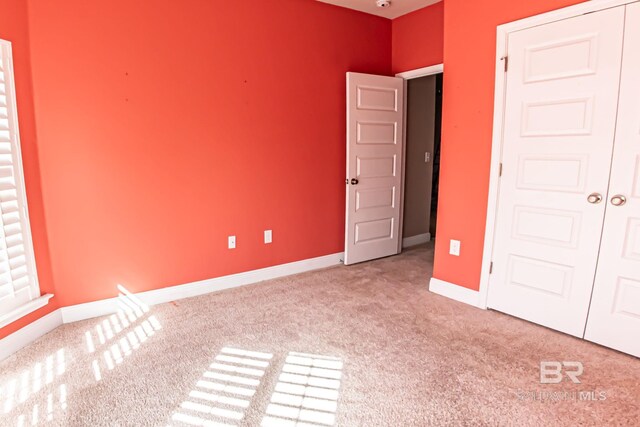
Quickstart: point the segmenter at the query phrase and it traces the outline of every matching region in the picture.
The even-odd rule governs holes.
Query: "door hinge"
[[[493,262],[491,262],[490,265],[489,270],[489,274],[492,274],[493,268]]]
[[[499,177],[501,177],[503,173],[503,163],[500,163],[499,166]]]
[[[504,62],[504,72],[506,73],[508,70],[509,57],[507,56],[505,56],[502,58]]]

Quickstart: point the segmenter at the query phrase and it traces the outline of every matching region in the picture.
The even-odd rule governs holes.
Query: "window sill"
[[[0,316],[0,329],[31,313],[41,308],[48,304],[49,300],[55,295],[52,294],[46,294],[29,302],[18,308],[4,315]]]

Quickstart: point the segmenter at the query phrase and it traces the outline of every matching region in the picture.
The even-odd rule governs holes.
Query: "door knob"
[[[621,206],[625,204],[627,200],[625,196],[621,195],[616,195],[611,198],[611,204],[615,206]]]
[[[587,198],[588,202],[592,204],[597,204],[601,202],[602,200],[603,199],[601,194],[597,193],[591,193]]]
[[[351,184],[353,185],[357,185],[359,182],[359,180],[355,178],[352,178],[351,180]]]

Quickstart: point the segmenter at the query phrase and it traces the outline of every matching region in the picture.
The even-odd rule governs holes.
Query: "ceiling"
[[[393,19],[438,2],[441,0],[390,0],[391,4],[389,7],[381,8],[376,6],[376,0],[317,0],[322,2],[344,7],[349,8],[387,18]]]

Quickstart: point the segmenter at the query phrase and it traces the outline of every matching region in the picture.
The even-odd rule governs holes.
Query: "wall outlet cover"
[[[451,240],[450,243],[450,254],[456,256],[460,256],[461,242],[457,240]]]

